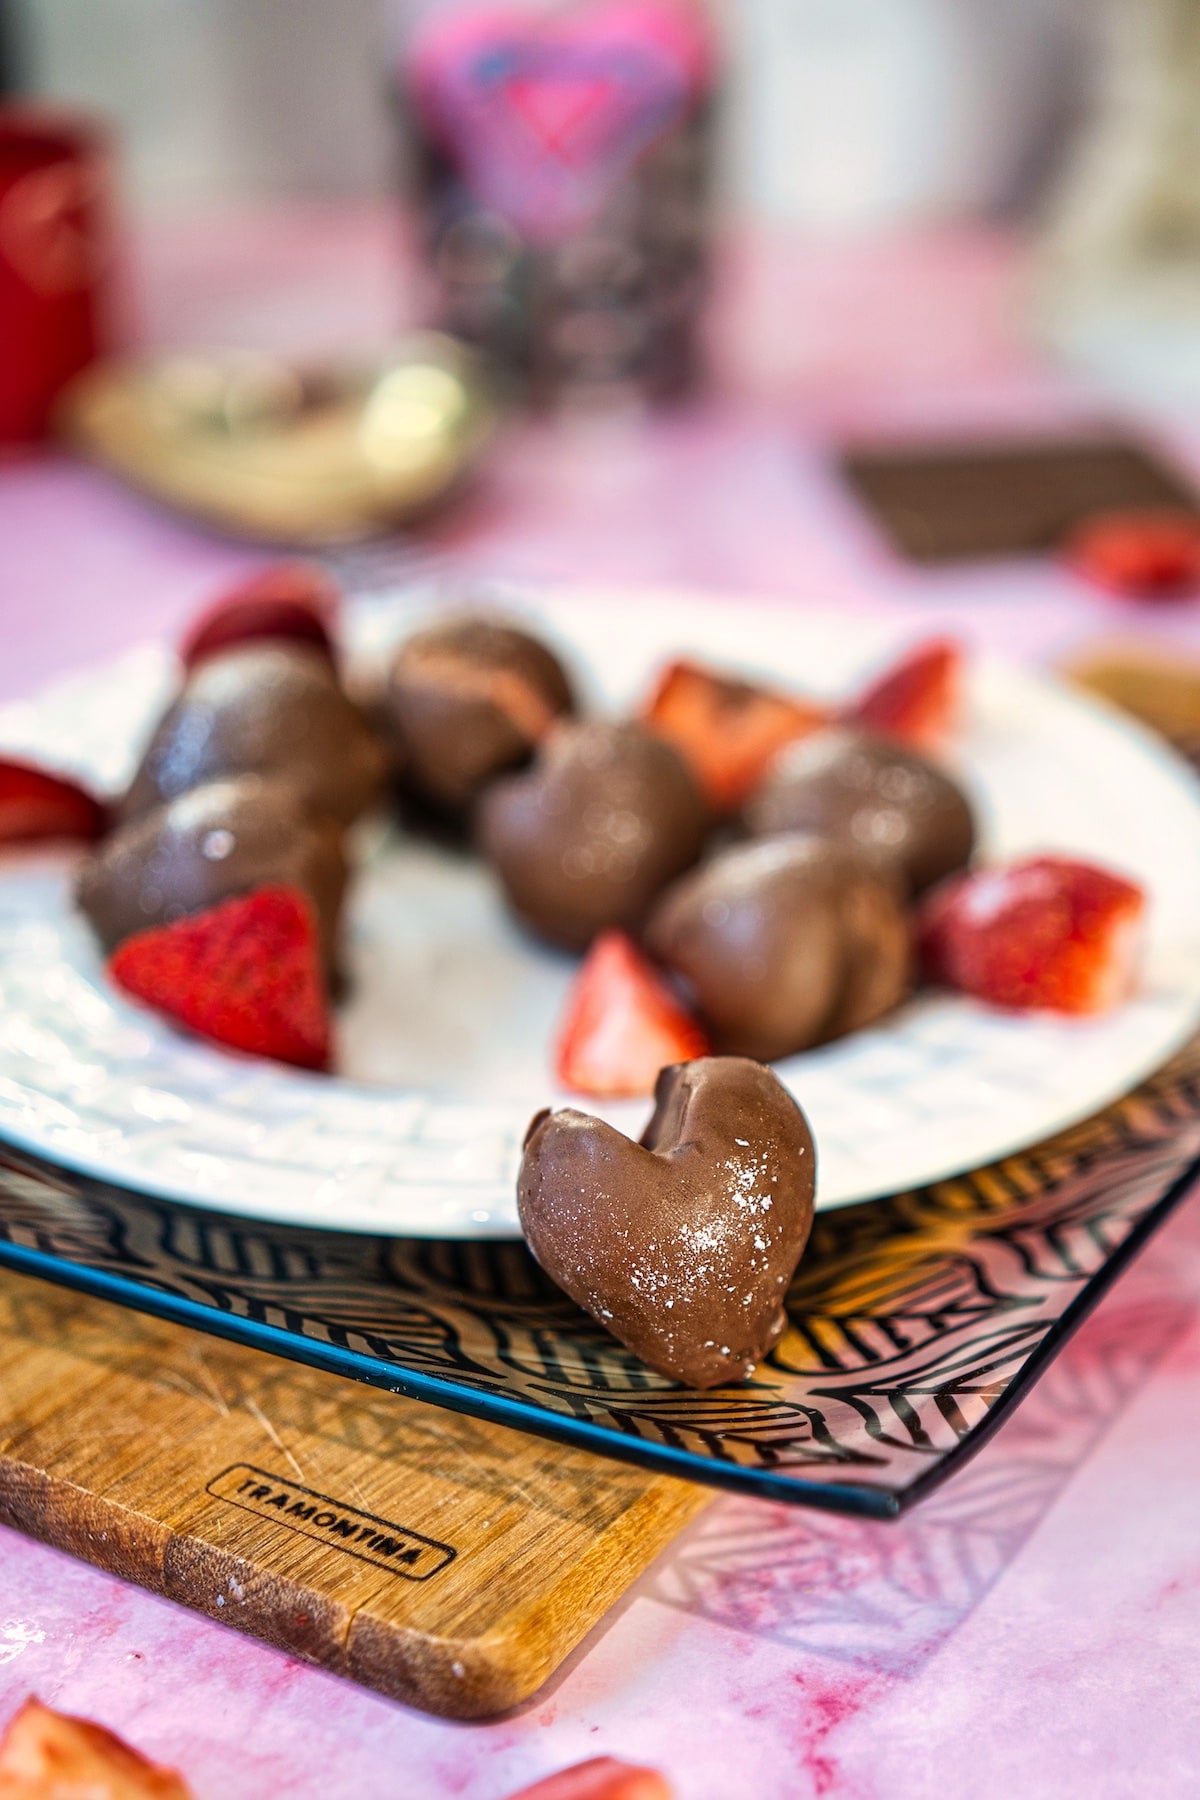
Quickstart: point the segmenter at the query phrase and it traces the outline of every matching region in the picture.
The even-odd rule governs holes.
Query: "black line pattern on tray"
[[[0,1152],[0,1260],[22,1265],[22,1251],[54,1260],[43,1270],[69,1280],[80,1267],[122,1279],[130,1304],[182,1299],[205,1310],[194,1322],[231,1334],[268,1326],[277,1352],[302,1356],[321,1345],[361,1358],[357,1372],[385,1387],[423,1376],[428,1393],[468,1411],[507,1401],[529,1429],[580,1435],[619,1456],[670,1450],[691,1458],[689,1473],[853,1509],[895,1500],[929,1485],[963,1446],[972,1444],[1058,1324],[1200,1155],[1200,1043],[1142,1091],[1100,1117],[1023,1156],[925,1190],[821,1216],[788,1302],[792,1328],[752,1382],[703,1394],[682,1390],[650,1372],[561,1296],[519,1244],[389,1239],[279,1227],[181,1207],[120,1190],[11,1151]]]

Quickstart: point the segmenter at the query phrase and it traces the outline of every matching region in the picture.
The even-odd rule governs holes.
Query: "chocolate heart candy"
[[[193,788],[218,779],[250,773],[284,779],[301,792],[310,808],[349,824],[377,797],[386,771],[384,751],[353,702],[344,694],[326,656],[316,649],[292,643],[250,642],[236,645],[199,663],[157,726],[138,771],[119,809],[122,820],[135,818]]]
[[[692,778],[674,748],[637,725],[596,722],[559,725],[541,747],[536,761],[526,773],[494,782],[481,797],[478,819],[479,844],[501,878],[514,911],[534,932],[571,949],[583,949],[602,929],[636,927],[663,886],[696,861],[709,825],[708,811]]]
[[[539,1114],[530,1126],[518,1180],[518,1206],[523,1229],[538,1263],[557,1284],[652,1368],[691,1387],[709,1387],[746,1378],[786,1329],[785,1296],[812,1226],[817,1156],[808,1123],[798,1104],[768,1068],[743,1058],[713,1057],[667,1067],[658,1077],[655,1111],[639,1145],[599,1119],[572,1109]]]
[[[743,823],[754,838],[805,830],[844,841],[899,870],[914,896],[967,864],[975,842],[974,820],[965,794],[945,772],[894,741],[865,732],[841,729],[820,732],[787,748],[776,762],[769,778],[744,807]]]
[[[402,751],[407,783],[426,800],[455,812],[465,807],[491,778],[525,761],[557,717],[574,709],[569,681],[557,658],[535,638],[502,622],[482,617],[460,617],[420,630],[401,647],[391,668],[384,705],[388,728]]]
[[[686,982],[718,1048],[767,1060],[785,1056],[864,1026],[899,1002],[909,986],[911,959],[910,928],[897,891],[888,876],[848,846],[805,834],[734,846],[672,886],[655,907],[645,931],[648,948]]]

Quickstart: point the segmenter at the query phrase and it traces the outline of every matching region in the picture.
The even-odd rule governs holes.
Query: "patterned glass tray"
[[[1028,1153],[931,1188],[822,1215],[788,1301],[792,1327],[752,1382],[700,1395],[649,1373],[551,1286],[520,1243],[386,1239],[272,1226],[136,1195],[0,1147],[0,1263],[359,1380],[680,1475],[781,1500],[882,1517],[899,1513],[959,1467],[1015,1405],[1146,1239],[1200,1175],[1200,1039],[1147,1086],[1106,1113]]]

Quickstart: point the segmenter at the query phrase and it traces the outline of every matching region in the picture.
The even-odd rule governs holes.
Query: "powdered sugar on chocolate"
[[[744,1058],[706,1058],[665,1069],[659,1077],[655,1112],[639,1145],[598,1119],[573,1110],[538,1115],[528,1134],[517,1194],[522,1223],[534,1254],[553,1279],[651,1367],[691,1386],[706,1387],[744,1379],[787,1327],[782,1301],[812,1226],[816,1151],[801,1108],[767,1067]]]

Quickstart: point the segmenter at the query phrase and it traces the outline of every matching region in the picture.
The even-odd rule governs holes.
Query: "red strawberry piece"
[[[961,646],[952,640],[938,639],[919,646],[883,672],[852,701],[842,715],[846,723],[886,735],[923,752],[937,752],[959,726],[963,655]]]
[[[919,940],[924,968],[932,978],[996,1006],[1018,1009],[1045,1009],[1074,1014],[1100,1013],[1123,1000],[1133,988],[1147,899],[1142,889],[1129,880],[1088,863],[1045,855],[996,869],[985,869],[953,877],[931,894],[919,914]]]
[[[1093,583],[1114,593],[1146,601],[1171,600],[1192,595],[1200,588],[1200,517],[1180,510],[1148,509],[1097,514],[1083,522],[1067,540],[1063,553],[1076,572]]]
[[[293,888],[261,888],[166,925],[139,932],[120,945],[109,960],[109,972],[122,989],[199,1035],[238,1050],[313,1069],[327,1069],[330,1058],[330,1025],[314,911],[308,897]]]
[[[0,1739],[0,1794],[7,1800],[86,1800],[192,1800],[192,1791],[176,1771],[152,1762],[114,1733],[93,1721],[52,1710],[31,1694],[11,1716]]]
[[[643,721],[679,751],[714,808],[722,814],[734,810],[760,782],[773,759],[786,744],[828,723],[828,709],[743,681],[723,676],[694,662],[674,661],[663,671],[642,713]]]
[[[573,1091],[594,1096],[639,1096],[651,1094],[662,1067],[711,1053],[705,1034],[655,968],[623,933],[613,930],[601,934],[591,946],[572,987],[556,1046],[555,1069],[560,1084]]]
[[[673,1790],[664,1777],[654,1769],[632,1765],[615,1758],[605,1756],[588,1760],[543,1779],[511,1796],[509,1800],[672,1800]]]
[[[181,660],[189,671],[203,660],[234,645],[253,640],[280,639],[309,644],[334,659],[332,632],[340,596],[334,583],[320,569],[306,563],[286,563],[268,567],[226,593],[193,624],[180,647]]]
[[[107,826],[107,812],[102,802],[74,782],[18,761],[0,758],[0,844],[60,838],[92,841],[102,836]]]

